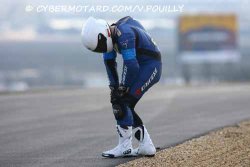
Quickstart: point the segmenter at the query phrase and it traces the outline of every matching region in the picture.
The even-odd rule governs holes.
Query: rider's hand
[[[113,104],[118,103],[119,98],[118,93],[118,88],[117,87],[109,86],[111,91],[110,94],[110,102]]]
[[[129,89],[129,88],[122,85],[120,87],[119,85],[117,92],[119,97],[123,97],[128,93]]]

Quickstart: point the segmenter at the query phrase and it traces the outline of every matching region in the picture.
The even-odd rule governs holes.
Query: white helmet
[[[105,52],[109,52],[113,50],[113,45],[111,36],[111,32],[108,23],[104,20],[98,19],[92,18],[94,17],[89,17],[83,27],[81,35],[82,41],[86,48],[87,48],[92,51],[104,53]]]

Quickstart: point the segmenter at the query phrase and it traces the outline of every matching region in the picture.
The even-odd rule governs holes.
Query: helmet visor
[[[97,47],[92,51],[102,53],[107,52],[107,38],[101,33],[98,34],[98,38]]]

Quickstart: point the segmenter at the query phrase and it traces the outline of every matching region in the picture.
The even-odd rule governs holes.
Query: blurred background
[[[161,80],[161,84],[192,84],[207,83],[230,82],[242,82],[250,80],[250,13],[248,0],[219,0],[215,1],[211,0],[170,0],[164,1],[157,0],[137,1],[127,0],[126,2],[114,0],[99,1],[87,0],[82,1],[78,0],[55,0],[51,1],[47,0],[14,0],[8,1],[0,0],[0,88],[0,92],[11,91],[23,91],[31,89],[50,88],[80,87],[84,88],[91,87],[103,87],[108,85],[105,68],[100,54],[93,53],[84,48],[81,43],[81,36],[80,36],[82,25],[89,16],[93,16],[107,20],[110,24],[125,16],[129,15],[140,21],[146,28],[158,45],[162,53],[163,67],[163,75]],[[146,11],[127,11],[123,10],[122,5],[136,7],[136,5],[151,6],[158,6],[158,9]],[[88,6],[88,11],[73,11],[62,7],[69,6],[67,7],[81,6]],[[95,10],[99,5],[108,7],[117,6],[116,11]],[[121,63],[118,70],[121,71]],[[121,62],[119,57],[118,61]]]

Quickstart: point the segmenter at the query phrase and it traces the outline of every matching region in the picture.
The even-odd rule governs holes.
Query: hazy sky
[[[240,13],[249,11],[249,4],[250,6],[249,0],[193,0],[136,0],[138,1],[132,0],[128,0],[124,1],[120,0],[79,0],[52,0],[54,1],[48,0],[12,0],[8,1],[4,0],[0,0],[1,4],[0,9],[0,15],[11,14],[8,8],[12,7],[24,9],[26,5],[30,5],[28,4],[35,5],[149,5],[177,5],[185,5],[184,10],[187,12],[191,12],[206,11],[215,12],[231,11],[238,12]],[[153,17],[156,15],[171,15],[171,13],[160,14],[158,13],[150,13],[145,15],[148,17]],[[93,15],[102,15],[103,14],[97,13]],[[110,17],[115,17],[115,15],[110,15]],[[89,15],[87,14],[85,13],[85,15]],[[115,14],[119,15],[119,13]]]
[[[238,17],[242,29],[242,27],[249,30],[250,24],[250,4],[249,0],[179,0],[125,0],[127,1],[119,0],[52,0],[54,1],[48,0],[0,0],[0,32],[5,32],[6,28],[8,30],[17,27],[21,27],[24,25],[28,25],[40,27],[45,24],[52,24],[49,26],[63,26],[68,24],[80,27],[82,23],[87,17],[92,16],[105,19],[106,20],[117,20],[125,16],[129,15],[144,22],[145,25],[150,28],[157,24],[157,25],[170,28],[174,27],[174,21],[178,15],[189,13],[235,13]],[[36,9],[39,5],[48,6],[74,6],[83,5],[94,6],[103,5],[110,6],[129,5],[133,6],[140,5],[146,6],[147,5],[170,6],[171,9],[183,6],[183,12],[127,12],[129,11],[121,12],[61,12],[57,13],[49,12],[42,12],[38,13]],[[34,7],[33,12],[27,12],[26,7],[30,5]],[[65,19],[70,20],[65,24]],[[58,22],[58,20],[62,20],[62,22]],[[161,22],[163,18],[165,21]],[[166,25],[160,25],[164,23]]]

